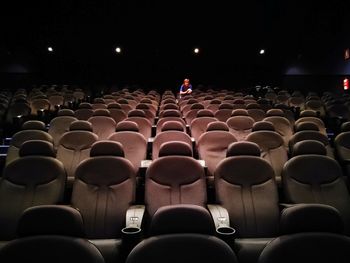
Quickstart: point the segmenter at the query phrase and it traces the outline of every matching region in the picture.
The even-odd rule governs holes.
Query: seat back
[[[126,211],[135,200],[136,178],[136,174],[133,166],[129,160],[125,159],[122,145],[118,142],[106,141],[100,141],[93,144],[90,154],[91,157],[80,163],[76,170],[71,202],[73,206],[79,210],[84,219],[84,225],[86,234],[88,238],[113,238],[120,237],[123,226],[124,228]]]
[[[278,235],[279,215],[279,206],[277,187],[275,180],[274,172],[270,164],[260,157],[260,150],[257,144],[249,142],[237,142],[230,145],[227,152],[228,157],[221,161],[218,165],[214,174],[216,190],[217,202],[227,209],[230,217],[231,226],[236,229],[238,237],[272,237]]]
[[[52,144],[49,142],[37,140],[31,140],[22,144],[19,152],[20,158],[12,162],[4,169],[3,176],[0,181],[0,240],[9,240],[15,237],[17,222],[23,210],[31,206],[47,204],[56,204],[62,201],[63,197],[66,179],[66,173],[63,165],[59,160],[55,159],[55,156]]]

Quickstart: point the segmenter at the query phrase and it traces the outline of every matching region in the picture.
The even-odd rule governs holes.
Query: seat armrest
[[[230,227],[229,215],[227,210],[223,207],[219,205],[212,204],[208,204],[210,205],[207,205],[209,211],[213,219],[216,230],[217,229],[221,227]]]
[[[228,211],[223,207],[219,205],[215,205],[211,204],[212,205],[207,205],[209,211],[213,219],[215,227],[216,232],[219,237],[230,245],[231,245],[232,240],[233,242],[235,236],[236,230],[230,226],[230,223]]]
[[[126,213],[126,228],[137,228],[141,229],[142,222],[145,210],[145,206],[143,205],[134,205],[129,208]]]

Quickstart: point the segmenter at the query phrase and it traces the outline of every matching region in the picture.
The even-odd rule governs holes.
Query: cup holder
[[[217,233],[221,236],[233,236],[236,232],[237,231],[233,228],[228,226],[221,226],[223,227],[218,227],[216,230]]]
[[[227,226],[221,226],[216,229],[217,236],[222,240],[229,244],[233,244],[231,243],[234,242],[236,231],[234,228]]]
[[[132,235],[140,234],[141,230],[140,228],[136,227],[128,227],[124,228],[121,230],[123,234],[127,236]]]

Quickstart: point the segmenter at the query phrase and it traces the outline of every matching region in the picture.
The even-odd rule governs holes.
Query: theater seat
[[[141,165],[141,161],[146,159],[147,151],[147,141],[143,135],[139,131],[139,127],[137,123],[130,121],[122,121],[116,125],[116,132],[111,135],[107,140],[115,141],[121,143],[123,147],[125,155],[125,158],[129,160],[133,165],[136,173],[139,169]]]
[[[124,158],[124,153],[122,145],[118,142],[106,141],[100,141],[93,144],[90,153],[90,157],[81,163],[76,169],[71,202],[72,206],[78,209],[84,218],[84,224],[85,232],[88,238],[117,238],[121,236],[121,230],[125,225],[125,218],[127,210],[135,200],[136,182],[136,174],[133,166],[130,161]]]
[[[316,203],[329,205],[335,207],[341,215],[345,225],[345,233],[350,234],[350,196],[343,178],[342,172],[338,163],[333,159],[325,155],[326,151],[322,143],[315,141],[309,140],[300,142],[294,145],[293,153],[294,157],[289,160],[284,166],[282,174],[282,180],[285,198],[288,202],[296,204],[301,203]]]
[[[39,121],[28,121],[24,123],[22,127],[22,131],[17,132],[13,137],[7,153],[6,160],[6,166],[8,165],[19,157],[19,150],[23,143],[30,140],[41,140],[53,143],[53,139],[51,135],[44,131],[45,129],[45,125],[43,122]]]
[[[69,186],[73,183],[74,178],[75,170],[79,163],[89,157],[90,153],[91,145],[98,140],[98,136],[92,132],[92,127],[90,122],[84,121],[75,121],[71,123],[69,132],[64,133],[59,142],[57,150],[57,159],[61,161],[64,165],[67,172]]]
[[[287,150],[284,146],[284,142],[282,136],[276,132],[275,132],[273,124],[269,122],[263,121],[259,121],[261,122],[256,122],[253,126],[251,135],[250,133],[246,139],[246,140],[257,144],[259,145],[261,153],[261,157],[270,163],[270,164],[274,170],[277,183],[280,184],[281,182],[281,174],[283,166],[287,162],[288,158],[288,154]]]
[[[192,204],[204,207],[206,203],[207,194],[206,193],[206,189],[204,169],[193,157],[189,156],[191,153],[191,149],[186,143],[180,142],[167,142],[162,145],[159,152],[159,158],[152,162],[148,168],[146,173],[145,184],[145,202],[147,214],[151,217],[161,206],[176,204]]]
[[[216,201],[228,211],[230,224],[236,231],[236,236],[245,238],[252,237],[273,237],[278,234],[279,226],[279,204],[277,188],[274,172],[270,164],[260,157],[260,150],[257,144],[250,142],[237,142],[232,144],[228,147],[227,154],[227,158],[223,159],[218,165],[214,174],[216,193]]]
[[[308,232],[306,233],[298,233],[298,234],[282,236],[274,240],[267,245],[260,256],[258,263],[278,263],[282,262],[287,263],[296,263],[294,262],[306,263],[310,262],[327,263],[331,262],[344,263],[348,262],[350,255],[350,238],[345,236],[331,233],[325,233],[317,232],[319,233]]]
[[[52,144],[45,141],[34,140],[23,143],[19,152],[20,157],[8,165],[4,170],[3,176],[0,181],[0,240],[9,240],[15,237],[17,222],[23,210],[31,206],[47,204],[56,204],[62,201],[65,187],[66,175],[63,164],[55,158],[54,150]]]

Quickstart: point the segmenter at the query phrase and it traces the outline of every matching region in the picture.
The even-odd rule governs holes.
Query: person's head
[[[190,82],[189,79],[185,78],[187,79],[184,79],[184,84],[185,86],[189,86]]]

